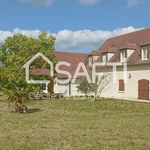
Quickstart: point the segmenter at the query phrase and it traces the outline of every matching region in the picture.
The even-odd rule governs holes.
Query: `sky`
[[[103,42],[110,37],[115,36],[126,33],[131,32],[144,28],[149,28],[150,24],[150,0],[0,0],[0,42],[4,42],[5,39],[9,36],[13,36],[14,34],[21,33],[32,37],[37,38],[41,31],[45,31],[55,36],[57,40],[55,46],[56,50],[63,51],[80,52],[87,53],[100,47]]]

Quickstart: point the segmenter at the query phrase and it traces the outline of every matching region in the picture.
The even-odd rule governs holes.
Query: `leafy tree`
[[[82,78],[80,83],[78,87],[77,87],[80,92],[85,94],[86,97],[87,95],[90,91],[91,85],[87,80],[86,78]]]
[[[0,45],[0,60],[1,64],[0,69],[0,84],[2,92],[7,96],[7,100],[9,103],[12,102],[17,101],[21,103],[26,100],[28,100],[28,95],[29,91],[33,91],[39,90],[39,86],[28,85],[25,80],[25,72],[22,68],[23,65],[31,58],[37,53],[40,52],[47,56],[51,61],[55,63],[56,61],[55,57],[54,56],[54,47],[55,39],[53,36],[49,36],[44,32],[40,34],[38,39],[31,38],[21,34],[14,35],[13,37],[8,37],[5,41],[5,42]],[[40,64],[43,68],[43,62],[38,60],[38,64]]]

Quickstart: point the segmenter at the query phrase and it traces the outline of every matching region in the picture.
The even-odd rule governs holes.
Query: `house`
[[[30,75],[41,76],[43,76],[48,77],[51,82],[48,83],[52,84],[52,88],[53,87],[51,90],[49,88],[49,92],[51,91],[53,93],[59,93],[63,94],[67,96],[71,95],[76,96],[76,95],[80,95],[83,94],[79,92],[77,87],[80,83],[81,76],[80,78],[79,76],[74,84],[71,80],[69,83],[65,84],[60,84],[54,81],[54,77],[56,77],[60,80],[66,80],[68,77],[66,75],[54,72],[54,76],[52,79],[51,76],[50,69],[38,68],[33,68],[31,69],[30,70]],[[73,77],[76,69],[79,63],[85,63],[83,64],[88,65],[88,55],[86,54],[77,53],[63,52],[55,51],[54,54],[58,62],[66,62],[70,64],[70,67],[64,66],[65,65],[60,66],[60,68],[61,70],[69,72]],[[29,68],[30,63],[30,59],[24,66],[24,68]],[[38,55],[35,55],[34,57],[34,61],[36,57],[37,58]],[[87,65],[87,70],[88,70],[88,66]],[[27,80],[28,82],[29,78],[28,76],[28,80]],[[49,61],[46,62],[50,63]],[[41,81],[36,81],[39,82]],[[29,72],[28,75],[29,76]],[[35,80],[34,82],[36,82]],[[41,82],[43,82],[42,80]],[[46,89],[48,89],[47,87]],[[82,73],[82,70],[81,71]],[[47,81],[46,82],[47,84]]]
[[[138,100],[136,99],[145,100],[150,100],[150,92],[149,88],[150,84],[150,52],[149,54],[150,48],[150,29],[143,29],[130,33],[114,37],[107,40],[104,43],[99,49],[95,50],[88,54],[61,52],[56,51],[55,54],[56,59],[60,62],[64,61],[69,63],[72,65],[69,67],[65,66],[61,66],[61,70],[68,71],[73,76],[77,67],[80,62],[84,63],[89,73],[91,73],[92,65],[96,62],[101,62],[102,66],[97,67],[96,72],[105,73],[103,72],[112,73],[112,67],[109,63],[118,63],[122,65],[117,66],[116,79],[116,83],[114,83],[112,79],[109,84],[104,88],[101,94],[102,97],[116,98]],[[80,84],[81,78],[79,76],[74,84],[71,80],[68,84],[60,84],[56,82],[53,82],[53,87],[52,91],[55,93],[61,93],[65,95],[73,95],[75,96],[83,94],[78,91],[77,86]],[[35,71],[33,68],[31,73],[34,75],[39,76],[41,75],[50,77],[50,69],[37,69],[36,67]],[[54,73],[55,77],[57,77],[62,80],[66,80],[68,76],[58,73]],[[124,78],[124,70],[123,65],[127,63],[126,81]],[[51,82],[53,80],[50,78]]]
[[[149,88],[150,84],[150,35],[150,29],[142,29],[144,30],[140,30],[130,33],[111,38],[105,41],[103,45],[98,49],[90,53],[88,59],[90,67],[94,62],[103,62],[105,67],[106,65],[107,67],[108,62],[116,63],[117,62],[121,62],[122,64],[127,63],[127,71],[128,69],[127,76],[127,82],[124,81],[123,74],[123,66],[121,65],[117,67],[116,79],[116,83],[115,84],[111,82],[109,84],[103,91],[102,93],[101,93],[103,97],[117,98],[126,99],[132,99],[149,100],[150,98],[150,92]],[[109,67],[104,71],[111,72],[112,69]],[[98,67],[97,71],[102,71],[102,67]]]
[[[62,62],[62,61],[70,63],[70,67],[62,66],[61,69],[62,70],[68,71],[73,77],[75,73],[75,69],[76,70],[79,63],[81,62],[85,64],[85,65],[88,65],[88,56],[89,55],[80,53],[66,52],[62,52],[56,51],[55,53],[56,59],[59,61],[57,62]],[[75,83],[74,84],[71,80],[71,82],[67,84],[61,84],[55,83],[54,88],[54,92],[57,93],[62,93],[68,96],[72,95],[74,96],[81,95],[80,90],[79,92],[77,87],[80,83],[81,77],[78,77]],[[61,74],[57,74],[57,77],[61,80],[66,80],[67,77],[66,76]],[[89,70],[89,73],[90,71],[87,66],[87,70]],[[82,70],[81,71],[82,73]]]

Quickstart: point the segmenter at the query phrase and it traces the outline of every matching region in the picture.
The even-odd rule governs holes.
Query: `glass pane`
[[[120,57],[122,58],[120,58],[121,62],[125,62],[126,56],[126,52],[125,51],[121,51]]]
[[[143,48],[142,51],[142,60],[147,60],[148,58],[148,49],[147,48]]]

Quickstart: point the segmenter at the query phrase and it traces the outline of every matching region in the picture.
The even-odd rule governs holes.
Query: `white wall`
[[[142,79],[145,79],[150,80],[150,65],[139,65],[135,66],[128,66],[127,79],[127,83],[125,85],[125,91],[123,92],[119,92],[119,80],[122,79],[123,79],[123,73],[122,68],[117,68],[117,79],[115,85],[111,80],[110,84],[106,87],[102,93],[102,96],[105,97],[117,98],[128,99],[138,99],[138,81]],[[129,73],[131,76],[131,78],[129,78]]]
[[[123,72],[121,67],[117,67],[117,77],[115,85],[112,81],[112,77],[111,76],[110,82],[105,88],[102,92],[102,96],[105,97],[113,98],[130,99],[134,99],[132,100],[138,99],[138,81],[142,79],[146,79],[150,80],[150,65],[138,65],[134,66],[128,66],[127,78],[127,82],[125,85],[125,90],[124,92],[120,92],[119,89],[119,80],[122,79],[123,79]],[[56,85],[56,83],[54,89],[55,93],[65,93],[65,95],[69,95],[69,85]],[[71,95],[76,96],[83,95],[83,93],[80,93],[77,88],[78,84],[79,86],[79,79],[78,82],[74,84],[72,82],[71,87]],[[112,74],[112,68],[111,68],[107,70],[109,74]],[[131,76],[131,78],[129,78],[129,73]],[[99,71],[97,70],[97,72],[101,72]]]
[[[135,50],[128,49],[127,52],[127,58],[128,58],[133,54]]]
[[[66,95],[67,97],[69,94],[69,84],[59,84],[55,83],[54,88],[54,93],[61,93]],[[71,94],[72,96],[76,96],[83,95],[83,93],[79,92],[77,87],[79,84],[80,80],[78,79],[76,83],[71,83]]]
[[[110,60],[114,55],[114,53],[107,53],[108,61],[110,61]]]
[[[69,85],[67,84],[59,84],[55,83],[54,86],[54,93],[59,93],[67,95],[69,95]]]

